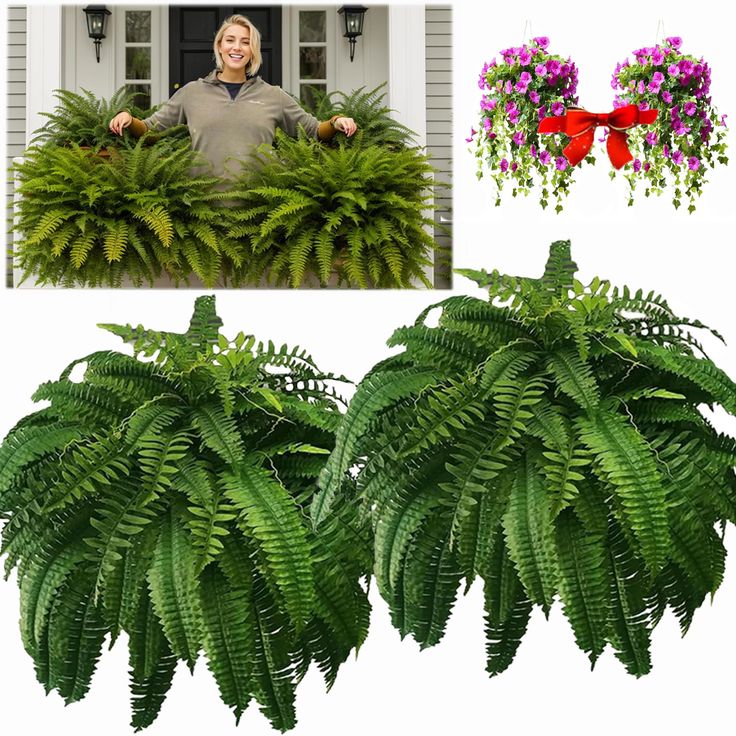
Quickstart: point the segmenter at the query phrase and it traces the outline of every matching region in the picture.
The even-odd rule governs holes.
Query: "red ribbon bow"
[[[571,166],[575,166],[586,157],[593,144],[596,127],[606,127],[610,130],[607,139],[607,152],[614,168],[619,169],[634,158],[627,145],[627,136],[626,131],[641,123],[647,125],[656,121],[658,110],[641,111],[636,105],[629,105],[617,109],[609,113],[600,114],[592,113],[580,108],[569,108],[563,116],[546,117],[540,121],[538,128],[540,133],[563,133],[571,138],[570,143],[564,148],[563,152]]]

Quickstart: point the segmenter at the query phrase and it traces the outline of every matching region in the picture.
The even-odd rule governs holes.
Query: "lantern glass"
[[[93,39],[100,39],[105,37],[104,33],[105,27],[106,17],[112,13],[103,6],[87,6],[84,10],[86,16],[88,32],[89,37]]]

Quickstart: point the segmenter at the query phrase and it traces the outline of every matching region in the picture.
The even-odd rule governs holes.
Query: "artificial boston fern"
[[[329,517],[330,505],[354,482],[348,470],[358,464],[357,487],[375,532],[375,576],[398,628],[426,647],[440,641],[462,578],[469,587],[477,576],[483,579],[486,605],[488,672],[498,674],[512,662],[534,604],[546,611],[559,599],[579,645],[594,663],[609,642],[628,671],[638,676],[650,670],[650,634],[669,605],[685,633],[697,608],[722,582],[725,555],[721,525],[736,518],[736,441],[716,431],[699,407],[717,404],[736,415],[736,385],[705,356],[694,334],[703,324],[677,317],[660,296],[613,287],[596,277],[587,287],[577,280],[568,242],[556,242],[541,279],[510,277],[499,273],[463,272],[489,289],[490,303],[466,296],[452,297],[434,306],[440,313],[437,327],[425,325],[431,306],[411,326],[398,329],[388,343],[405,349],[377,365],[362,382],[339,429],[335,449],[321,477],[322,490],[311,509],[316,522]]]
[[[21,233],[15,244],[17,262],[26,277],[34,273],[39,283],[119,286],[125,276],[137,285],[153,281],[165,272],[177,283],[195,274],[209,287],[224,279],[241,260],[241,250],[216,229],[223,210],[216,205],[225,195],[212,188],[218,180],[194,169],[198,161],[188,141],[169,138],[148,146],[143,138],[133,147],[112,152],[108,159],[73,144],[67,147],[48,145],[27,149],[23,162],[16,167],[20,197],[16,211],[15,231]]]
[[[342,145],[333,149],[302,136],[293,140],[277,131],[277,150],[265,149],[261,153],[263,165],[245,177],[231,195],[241,203],[229,212],[228,236],[241,242],[248,255],[243,257],[242,280],[253,279],[267,272],[272,282],[300,286],[308,274],[314,274],[324,286],[335,272],[338,282],[360,287],[410,287],[417,281],[432,288],[424,272],[436,243],[425,228],[434,226],[427,212],[432,210],[432,168],[420,149],[392,149],[380,146]]]
[[[7,573],[18,567],[23,642],[47,691],[55,688],[68,703],[85,696],[106,636],[128,635],[134,727],[142,728],[153,722],[168,691],[178,659],[192,667],[203,650],[224,700],[238,718],[253,699],[276,728],[285,730],[295,725],[294,688],[313,660],[332,684],[339,666],[367,632],[368,604],[359,580],[366,565],[365,546],[347,493],[327,527],[314,533],[305,516],[341,416],[331,374],[323,374],[303,351],[265,345],[241,333],[232,342],[221,335],[213,297],[200,297],[187,333],[179,334],[112,325],[102,325],[134,346],[135,357],[115,352],[96,352],[70,365],[58,380],[43,384],[33,398],[50,404],[20,421],[0,446],[0,514],[6,522],[2,534]],[[71,378],[80,364],[86,367],[81,382]]]
[[[313,114],[320,120],[327,120],[336,114],[353,118],[363,134],[361,144],[388,146],[395,148],[413,147],[416,134],[391,116],[392,110],[384,104],[386,82],[372,89],[367,91],[364,86],[349,93],[338,91],[326,94],[313,87],[313,95],[317,101]],[[346,144],[351,145],[353,140],[349,139]]]

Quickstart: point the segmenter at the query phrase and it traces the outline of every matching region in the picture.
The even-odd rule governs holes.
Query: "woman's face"
[[[218,47],[223,64],[223,68],[236,73],[244,72],[251,59],[252,54],[250,44],[250,29],[236,24],[227,27],[221,40]]]

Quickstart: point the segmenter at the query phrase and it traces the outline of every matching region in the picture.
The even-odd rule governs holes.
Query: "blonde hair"
[[[259,31],[248,18],[242,15],[232,15],[225,20],[217,32],[214,40],[213,47],[216,64],[218,70],[222,70],[223,64],[221,56],[218,48],[227,28],[232,25],[237,25],[249,29],[250,33],[250,40],[251,58],[246,68],[246,73],[250,75],[254,75],[260,67],[262,62],[261,49],[261,36]]]

